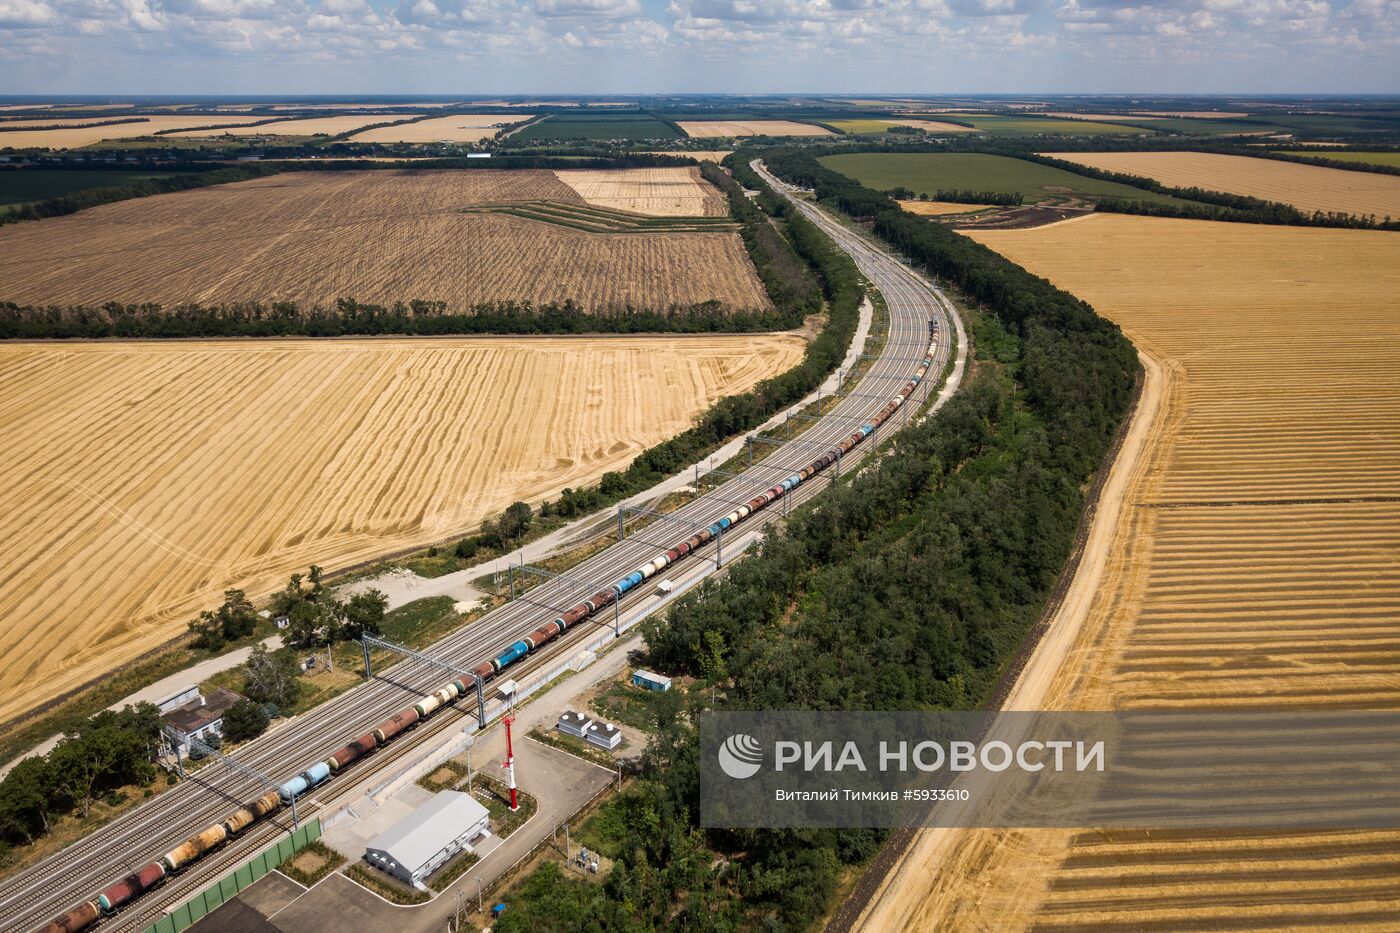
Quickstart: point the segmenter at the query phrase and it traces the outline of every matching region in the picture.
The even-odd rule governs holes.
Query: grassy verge
[[[325,650],[283,647],[275,650],[300,659],[316,656],[316,666],[298,677],[298,694],[293,704],[281,711],[287,717],[303,713],[363,682],[363,652],[359,642],[343,642],[334,646],[332,650],[333,665],[327,666]],[[453,611],[454,602],[450,597],[440,596],[418,600],[387,613],[381,627],[384,638],[412,648],[423,648],[476,619],[480,612],[459,615]],[[240,692],[246,687],[246,670],[243,664],[215,674],[200,684],[205,692],[216,686]],[[394,663],[398,658],[388,651],[371,651],[371,659],[376,669]]]
[[[286,876],[309,888],[342,866],[346,860],[342,855],[319,841],[313,841],[282,863],[279,869]]]
[[[432,890],[439,893],[443,891],[455,881],[473,865],[480,861],[480,857],[474,852],[463,851],[434,873],[427,883]]]
[[[538,811],[538,801],[531,795],[517,790],[518,810],[513,812],[509,809],[509,788],[495,780],[478,776],[473,783],[472,796],[488,808],[493,833],[499,838],[503,839],[507,838],[528,821]]]
[[[394,904],[405,905],[424,904],[432,898],[430,894],[407,886],[385,874],[361,864],[357,863],[346,868],[343,873],[350,879]]]
[[[527,734],[529,738],[546,745],[569,753],[590,762],[613,771],[618,767],[617,761],[608,751],[578,738],[560,733],[555,729],[544,730],[536,727]],[[625,737],[619,749],[624,748],[629,744]]]

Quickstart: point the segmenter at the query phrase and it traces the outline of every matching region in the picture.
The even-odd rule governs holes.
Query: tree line
[[[290,301],[220,305],[186,304],[168,308],[155,303],[129,304],[109,302],[99,306],[28,306],[0,301],[0,339],[253,337],[394,335],[718,333],[741,333],[792,329],[801,326],[807,307],[794,301],[767,309],[736,309],[717,301],[655,309],[627,307],[589,311],[571,300],[537,305],[527,301],[497,301],[455,311],[441,301],[410,300],[386,305],[341,297],[330,307],[305,307]],[[788,288],[783,278],[773,285],[774,290]]]
[[[1024,196],[1018,192],[1004,192],[962,189],[938,189],[931,195],[926,192],[918,193],[908,187],[897,187],[884,191],[889,197],[901,200],[921,200],[944,201],[971,204],[984,204],[1000,206],[1020,206],[1024,201]]]
[[[823,915],[844,872],[869,860],[884,839],[882,830],[708,830],[700,828],[698,739],[692,721],[710,702],[718,709],[970,710],[983,704],[1041,612],[1072,548],[1089,477],[1100,467],[1129,408],[1138,372],[1135,353],[1120,331],[1081,301],[955,232],[904,213],[890,199],[829,171],[799,149],[767,154],[768,165],[787,180],[816,189],[819,200],[872,224],[876,235],[986,309],[972,320],[979,355],[966,386],[936,415],[895,435],[896,450],[790,515],[784,528],[769,531],[758,553],[731,565],[727,576],[680,598],[667,619],[644,622],[648,666],[697,678],[696,688],[657,709],[657,728],[632,786],[604,806],[596,822],[616,862],[603,884],[576,883],[549,865],[527,879],[496,926],[507,933],[543,925],[630,930],[673,928],[800,930]]]
[[[74,813],[86,819],[99,799],[119,804],[118,791],[129,785],[148,786],[155,778],[155,768],[150,762],[159,742],[160,724],[157,708],[147,702],[118,711],[104,710],[71,729],[47,755],[32,755],[16,763],[0,784],[0,866],[9,860],[13,844],[28,844],[51,832],[59,819]]]

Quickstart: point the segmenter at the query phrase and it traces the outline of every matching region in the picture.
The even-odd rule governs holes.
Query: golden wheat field
[[[555,171],[556,176],[590,204],[654,216],[725,216],[729,213],[727,204],[720,192],[703,179],[698,168],[692,167],[651,168]]]
[[[450,171],[385,170],[358,172],[289,172],[265,178],[99,206],[73,215],[0,228],[0,299],[31,305],[98,305],[108,301],[222,304],[287,300],[326,307],[343,297],[382,304],[417,299],[446,301],[454,309],[494,300],[574,301],[591,310],[629,305],[658,308],[717,300],[736,308],[766,308],[769,302],[736,231],[605,235],[498,213],[462,213],[473,204],[543,199],[583,203],[576,191],[549,171],[464,170]]]
[[[1205,188],[1285,203],[1306,211],[1341,212],[1365,216],[1400,217],[1400,177],[1243,156],[1193,152],[1116,152],[1112,153],[1060,153],[1054,157],[1101,169],[1150,177],[1170,186]]]
[[[741,121],[680,121],[677,125],[691,138],[712,138],[758,136],[818,136],[835,135],[821,126],[784,120],[745,120]]]
[[[1127,114],[1070,112],[1058,111],[1046,111],[1044,115],[1069,119],[1104,122],[1123,121],[1138,122],[1162,119],[1164,115]]]
[[[476,142],[493,137],[500,129],[515,125],[531,118],[530,114],[456,115],[434,118],[367,130],[352,137],[351,141],[361,143],[387,143]]]
[[[152,135],[159,131],[182,128],[212,126],[231,126],[266,119],[258,116],[215,116],[198,115],[142,115],[139,122],[121,123],[102,126],[87,125],[61,129],[45,129],[19,130],[0,134],[0,143],[7,147],[65,149],[82,147],[108,140],[127,139]],[[57,113],[55,118],[44,122],[51,124],[67,124]],[[121,115],[115,115],[109,119],[116,119]]]
[[[1077,636],[1051,671],[1041,705],[1051,709],[1393,710],[1400,707],[1400,319],[1400,235],[1386,232],[1227,224],[1096,214],[1084,221],[1028,230],[974,232],[973,237],[1084,299],[1119,324],[1161,373],[1145,447],[1130,470],[1117,522]],[[866,928],[1071,931],[1302,929],[1400,930],[1400,832],[1290,832],[966,831],[956,836],[924,834]]]
[[[702,162],[706,161],[718,163],[731,154],[733,150],[726,149],[722,150],[684,150],[644,152],[640,154],[651,155],[679,156],[695,159]]]
[[[185,619],[215,604],[226,586],[268,593],[289,573],[315,562],[329,569],[466,531],[515,500],[538,501],[563,487],[587,485],[650,445],[683,431],[701,409],[798,363],[805,344],[797,335],[638,338],[476,338],[164,343],[8,344],[0,348],[0,444],[6,452],[0,475],[0,640],[0,720],[98,675],[183,632]]]
[[[921,216],[942,216],[980,211],[988,209],[987,205],[966,204],[962,203],[918,200],[900,200],[898,202],[903,210]]]
[[[411,119],[415,114],[401,113],[385,113],[381,114],[346,115],[283,120],[249,126],[233,126],[184,131],[168,134],[177,137],[207,137],[224,135],[241,136],[295,136],[340,135],[369,125]]]

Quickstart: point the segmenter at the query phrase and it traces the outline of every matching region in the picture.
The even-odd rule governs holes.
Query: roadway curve
[[[941,336],[931,372],[903,410],[905,417],[923,402],[949,360],[948,332],[957,333],[957,362],[935,405],[941,405],[959,385],[965,364],[966,333],[951,303],[926,280],[807,202],[796,201],[800,209],[852,256],[864,275],[884,294],[890,316],[888,340],[856,390],[806,432],[742,474],[673,513],[676,520],[706,525],[780,480],[779,468],[790,474],[816,457],[814,444],[833,445],[880,408],[912,374],[928,345],[928,320],[939,317]],[[73,845],[12,876],[0,886],[0,930],[31,930],[168,850],[266,789],[251,779],[213,763],[189,780],[114,820]],[[280,782],[318,761],[448,679],[440,669],[407,660],[241,748],[235,754],[240,762]],[[511,602],[437,642],[427,653],[469,670],[557,615],[535,604],[572,605],[580,594],[563,582],[550,582],[532,589],[532,602]],[[185,870],[101,925],[104,931],[140,929],[268,844],[291,823],[283,811]],[[460,703],[451,711],[442,711],[300,801],[303,818],[318,812],[331,813],[360,794],[366,777],[410,758],[415,750],[475,715],[470,703]],[[692,532],[659,522],[593,556],[568,572],[572,578],[613,582]],[[597,631],[582,623],[511,670],[515,677],[569,654]],[[795,506],[822,488],[813,478],[790,494]],[[756,512],[742,530],[766,523],[782,513],[779,507]],[[639,587],[621,601],[625,611],[650,597],[650,588]],[[875,445],[856,446],[842,468],[857,465]],[[756,164],[769,183],[787,195],[789,190]],[[713,544],[697,552],[699,559],[713,558]]]

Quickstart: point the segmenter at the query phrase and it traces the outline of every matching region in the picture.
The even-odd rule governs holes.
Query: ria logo
[[[730,736],[719,748],[718,757],[720,767],[727,776],[736,779],[747,779],[757,773],[761,768],[763,755],[760,743],[750,735],[739,733]]]

